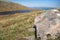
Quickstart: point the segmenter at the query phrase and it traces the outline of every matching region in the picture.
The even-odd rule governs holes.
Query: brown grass
[[[0,39],[5,40],[18,40],[18,38],[30,36],[34,34],[34,32],[29,32],[28,30],[30,27],[31,29],[34,23],[34,20],[37,15],[41,14],[42,11],[38,11],[36,12],[24,13],[17,14],[7,15],[0,15]]]

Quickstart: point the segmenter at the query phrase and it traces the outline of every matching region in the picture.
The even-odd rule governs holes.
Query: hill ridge
[[[3,1],[0,1],[0,12],[7,11],[18,10],[31,10],[31,9],[23,5],[16,3]]]

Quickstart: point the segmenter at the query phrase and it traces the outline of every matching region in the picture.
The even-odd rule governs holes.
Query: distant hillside
[[[18,10],[33,10],[29,8],[24,6],[25,5],[23,5],[16,3],[10,2],[0,1],[0,12],[3,11],[7,11]]]
[[[60,11],[60,7],[58,10]]]

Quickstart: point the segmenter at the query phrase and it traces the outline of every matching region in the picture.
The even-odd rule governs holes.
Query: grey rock
[[[30,37],[26,37],[26,39],[31,40],[35,40],[35,37],[33,36],[28,36]]]
[[[60,33],[60,12],[56,9],[51,9],[53,10],[49,10],[44,13],[43,13],[35,18],[34,25],[36,25],[37,31],[37,37],[41,37],[41,40],[47,40],[47,38],[51,36],[51,38],[56,38],[55,34],[56,36],[59,31]]]

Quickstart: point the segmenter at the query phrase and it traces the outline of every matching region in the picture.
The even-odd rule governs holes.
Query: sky
[[[8,1],[14,2],[25,5],[25,6],[30,7],[49,7],[60,8],[60,0],[10,0]]]

